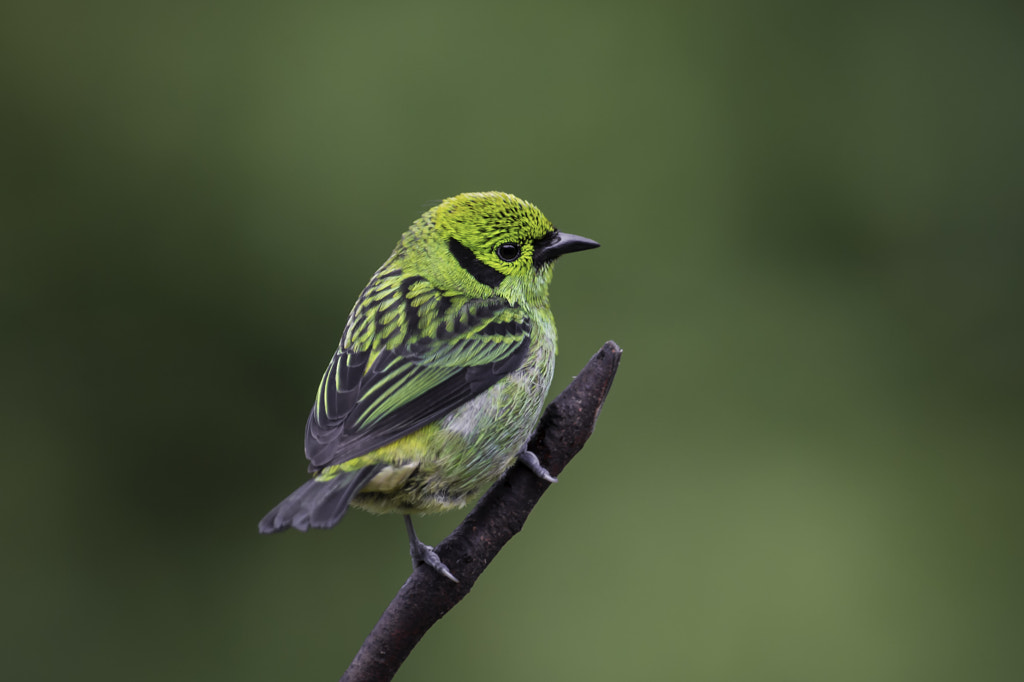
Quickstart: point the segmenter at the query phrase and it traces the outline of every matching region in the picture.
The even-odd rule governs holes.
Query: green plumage
[[[590,240],[558,232],[534,205],[503,192],[460,194],[428,210],[411,227],[357,299],[336,352],[323,375],[307,425],[305,447],[313,477],[261,520],[260,532],[334,526],[350,505],[381,512],[436,512],[460,506],[497,480],[523,451],[538,418],[554,371],[556,332],[547,297],[554,259],[562,254],[598,246]]]

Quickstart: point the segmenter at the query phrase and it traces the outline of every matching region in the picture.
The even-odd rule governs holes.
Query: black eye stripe
[[[494,268],[484,263],[465,245],[451,237],[448,242],[448,248],[459,264],[480,283],[490,287],[498,287],[506,276]]]

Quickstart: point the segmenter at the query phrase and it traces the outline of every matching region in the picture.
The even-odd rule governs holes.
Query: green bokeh
[[[257,519],[305,477],[301,433],[317,382],[356,295],[404,229],[427,205],[461,191],[502,189],[536,202],[559,227],[597,239],[604,247],[560,263],[552,291],[561,344],[555,391],[610,337],[625,349],[621,369],[593,439],[463,603],[426,636],[398,680],[624,679],[898,681],[1011,680],[1024,668],[1024,494],[1024,305],[1024,16],[1017,3],[427,3],[128,3],[13,2],[0,9],[0,310],[1,582],[0,677],[13,680],[320,680],[337,678],[410,569],[400,519],[355,513],[330,532],[259,537]],[[461,518],[454,513],[419,522],[425,541],[439,541]]]

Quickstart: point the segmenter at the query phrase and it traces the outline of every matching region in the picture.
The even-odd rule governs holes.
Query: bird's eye
[[[497,256],[502,260],[506,262],[512,262],[519,258],[521,254],[521,248],[519,244],[513,243],[506,243],[497,247],[496,252]]]

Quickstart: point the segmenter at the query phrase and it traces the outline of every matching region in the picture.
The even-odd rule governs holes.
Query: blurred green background
[[[1024,668],[1023,466],[1024,18],[1020,3],[760,2],[135,3],[12,2],[0,8],[0,199],[2,607],[0,677],[11,680],[336,680],[410,569],[401,519],[353,513],[332,531],[259,537],[257,519],[306,477],[301,435],[316,386],[355,297],[410,222],[435,201],[463,191],[501,189],[534,201],[560,228],[598,239],[604,248],[562,261],[552,291],[562,344],[553,396],[608,338],[625,348],[621,369],[593,439],[464,601],[429,633],[398,674],[403,680],[1011,680]],[[462,517],[453,513],[419,522],[422,537],[436,544]]]

